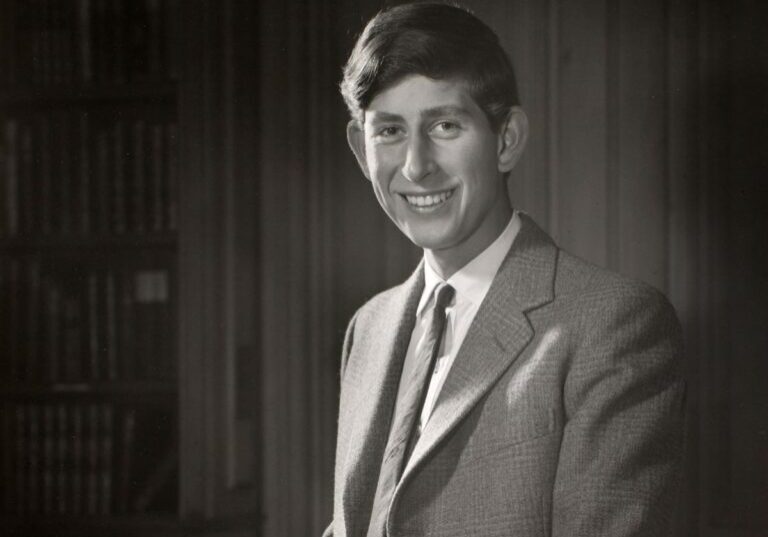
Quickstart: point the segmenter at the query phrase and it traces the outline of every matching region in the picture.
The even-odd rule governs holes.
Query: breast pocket
[[[559,414],[554,408],[529,406],[520,408],[502,408],[493,413],[484,412],[468,439],[463,459],[467,462],[484,458],[504,450],[517,446],[521,449],[525,449],[525,444],[557,432],[561,429]]]

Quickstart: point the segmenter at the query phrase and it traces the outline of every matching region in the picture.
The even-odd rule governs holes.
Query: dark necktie
[[[450,285],[442,284],[435,291],[435,300],[427,324],[427,330],[422,344],[417,352],[416,366],[411,377],[398,393],[387,444],[384,454],[373,504],[371,517],[367,537],[384,537],[386,533],[385,523],[394,491],[399,480],[412,446],[418,434],[418,417],[421,412],[428,388],[428,384],[440,347],[446,319],[446,308],[453,298],[454,290]]]

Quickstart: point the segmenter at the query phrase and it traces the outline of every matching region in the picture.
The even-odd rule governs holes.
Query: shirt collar
[[[482,252],[451,276],[447,281],[456,291],[455,298],[456,303],[463,302],[468,302],[477,307],[481,304],[487,293],[496,274],[513,243],[520,229],[521,223],[518,211],[515,210],[507,225],[500,235]],[[443,281],[430,265],[425,257],[424,268],[425,286],[417,310],[419,316],[430,301],[436,287]]]

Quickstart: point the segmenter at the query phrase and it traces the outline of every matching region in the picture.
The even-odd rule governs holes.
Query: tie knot
[[[448,284],[442,284],[436,289],[435,308],[438,309],[443,310],[450,304],[453,299],[455,292],[454,288]]]

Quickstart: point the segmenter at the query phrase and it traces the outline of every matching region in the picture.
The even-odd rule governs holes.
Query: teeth
[[[451,197],[454,191],[450,190],[451,191],[442,192],[438,194],[426,195],[406,195],[405,197],[409,204],[422,208],[428,208],[442,203]]]

